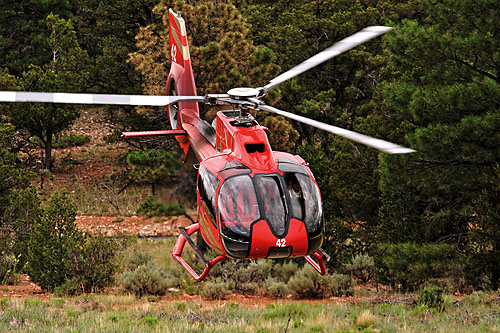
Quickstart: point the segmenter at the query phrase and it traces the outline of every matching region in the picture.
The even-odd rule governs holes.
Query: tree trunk
[[[44,163],[45,165],[45,169],[46,169],[50,171],[52,167],[52,153],[53,137],[51,132],[48,132],[47,135],[45,146],[45,159]]]

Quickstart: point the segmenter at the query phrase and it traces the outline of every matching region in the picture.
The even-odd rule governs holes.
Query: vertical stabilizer
[[[184,67],[185,65],[185,61],[189,61],[190,58],[188,44],[186,28],[184,19],[181,17],[180,13],[176,13],[171,9],[169,9],[169,13],[170,51],[170,57],[172,63],[176,63]]]

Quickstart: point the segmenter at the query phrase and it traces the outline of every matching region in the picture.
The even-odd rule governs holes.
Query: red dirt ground
[[[142,216],[132,216],[128,217],[112,216],[77,216],[76,223],[80,230],[97,235],[110,236],[136,236],[145,237],[178,235],[178,226],[186,227],[194,223],[193,219],[186,215],[172,217],[157,217],[149,218]]]

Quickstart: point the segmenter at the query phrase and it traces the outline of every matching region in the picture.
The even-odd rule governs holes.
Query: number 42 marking
[[[285,247],[286,245],[285,246],[286,242],[286,239],[278,239],[276,243],[277,246],[280,247]]]

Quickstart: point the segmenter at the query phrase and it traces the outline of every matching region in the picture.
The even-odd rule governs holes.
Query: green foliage
[[[375,256],[377,281],[385,284],[389,284],[395,289],[400,289],[404,291],[414,290],[432,279],[448,277],[456,271],[458,263],[453,245],[442,244],[388,243],[378,244]]]
[[[181,205],[177,203],[172,203],[165,205],[159,202],[150,196],[145,202],[141,203],[137,211],[137,215],[147,215],[148,217],[159,216],[175,216],[185,214],[186,212],[185,208]]]
[[[146,295],[163,295],[166,293],[168,286],[166,280],[166,275],[164,271],[152,264],[144,264],[139,266],[134,270],[125,272],[120,275],[118,282],[123,290],[140,297]]]
[[[67,281],[60,285],[55,287],[53,291],[55,296],[61,297],[62,296],[74,296],[79,295],[83,293],[83,289],[78,279],[74,278],[72,279]]]
[[[44,209],[39,222],[34,226],[29,243],[28,262],[27,269],[32,281],[36,283],[44,290],[53,291],[55,287],[63,284],[72,276],[74,267],[74,257],[79,254],[82,249],[84,241],[84,235],[77,228],[75,222],[76,208],[63,195],[56,195],[50,201],[48,207]]]
[[[419,305],[423,305],[429,308],[434,309],[440,312],[444,311],[445,307],[444,306],[443,291],[440,287],[429,285],[431,286],[427,286],[423,289],[415,302]]]
[[[276,279],[281,282],[287,283],[299,268],[299,267],[295,262],[291,261],[287,261],[285,262],[279,263],[275,263],[272,267],[271,273],[272,277]]]
[[[334,273],[327,275],[328,288],[331,296],[338,297],[349,296],[353,295],[352,282],[349,276],[344,274]]]
[[[22,77],[18,79],[18,88],[28,91],[76,91],[80,89],[80,83],[85,80],[86,71],[82,71],[88,60],[86,52],[80,48],[71,21],[63,19],[56,15],[51,14],[46,17],[47,29],[50,33],[49,40],[51,61],[40,65],[31,65],[23,72]],[[25,129],[33,136],[38,137],[44,146],[45,154],[45,160],[44,167],[51,170],[53,141],[54,136],[66,129],[77,117],[79,113],[77,107],[57,104],[24,103],[11,105],[4,112],[10,121],[18,128]]]
[[[73,274],[74,278],[79,283],[80,287],[83,292],[98,292],[113,284],[115,275],[118,269],[118,265],[115,258],[118,252],[121,248],[121,244],[114,239],[101,236],[87,236],[82,246],[82,250],[75,259]]]
[[[14,139],[15,131],[13,126],[7,123],[0,123],[0,253],[2,253],[2,266],[12,268],[12,264],[6,264],[12,257],[17,262],[16,265],[18,271],[22,270],[26,262],[28,251],[27,251],[31,230],[38,217],[40,202],[36,195],[35,189],[29,185],[33,177],[33,173],[23,170],[19,164],[18,155]],[[8,268],[0,274],[0,282],[5,278],[6,272]]]
[[[147,149],[149,150],[135,151],[130,152],[127,156],[127,162],[130,167],[129,174],[130,179],[136,182],[148,183],[153,186],[153,195],[154,193],[154,185],[167,178],[173,176],[175,171],[180,167],[179,158],[178,154],[174,151],[159,150]]]
[[[201,289],[201,290],[200,294],[204,297],[208,299],[217,300],[225,299],[227,296],[231,294],[231,292],[228,287],[229,287],[227,282],[217,281],[210,281],[205,283]]]
[[[67,19],[71,16],[72,6],[70,2],[64,0],[46,1],[36,1],[22,2],[10,0],[1,1],[0,8],[0,53],[0,67],[7,67],[12,74],[20,75],[32,64],[41,66],[50,61],[52,56],[50,44],[50,38],[51,32],[46,29],[46,19],[49,14],[53,13],[58,14]]]
[[[284,298],[288,296],[289,292],[289,290],[286,283],[270,278],[268,278],[265,282],[265,296],[268,296],[274,298]]]
[[[0,261],[0,285],[10,284],[14,284],[17,282],[18,274],[20,270],[19,264],[21,255],[15,256],[11,254],[6,254],[5,252],[1,252]]]
[[[500,41],[494,37],[498,31],[493,22],[500,20],[500,4],[492,0],[454,2],[422,0],[415,3],[415,11],[421,13],[412,20],[403,20],[394,33],[387,36],[391,58],[383,73],[383,79],[379,85],[375,105],[379,127],[386,130],[390,138],[404,142],[404,137],[417,152],[410,157],[382,156],[380,162],[381,179],[380,186],[382,196],[381,217],[382,223],[379,238],[384,241],[399,242],[434,242],[443,240],[457,244],[462,249],[470,247],[468,234],[489,224],[487,216],[477,217],[475,212],[477,200],[483,196],[489,202],[497,202],[495,186],[489,181],[495,177],[495,169],[500,160],[498,145],[500,141],[500,90],[497,60],[500,56]],[[391,114],[392,122],[387,122],[386,114]],[[493,242],[496,235],[493,231],[490,235]],[[476,226],[470,229],[472,220]]]
[[[80,146],[84,145],[89,142],[90,142],[92,136],[88,135],[74,134],[70,134],[68,135],[62,136],[56,139],[54,143],[54,147],[57,148],[66,148]]]
[[[117,268],[114,258],[119,248],[119,244],[115,240],[92,236],[84,234],[77,229],[75,222],[76,208],[64,195],[55,195],[50,201],[47,207],[43,209],[39,222],[33,228],[28,246],[28,257],[27,270],[31,280],[39,285],[43,290],[54,291],[56,287],[63,286],[58,290],[62,293],[87,292],[95,292],[100,291],[111,284]]]
[[[345,264],[345,269],[351,273],[355,277],[363,283],[367,282],[373,278],[375,273],[375,266],[374,259],[367,254],[358,254],[352,257],[349,263]]]
[[[305,299],[316,298],[325,298],[329,293],[329,287],[328,278],[319,274],[316,270],[309,265],[306,265],[298,271],[289,281],[288,286],[293,295],[297,298]]]

